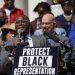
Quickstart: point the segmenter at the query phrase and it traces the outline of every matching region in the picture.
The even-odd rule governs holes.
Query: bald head
[[[50,21],[54,19],[54,15],[49,13],[47,13],[43,15],[42,20],[46,20],[46,21],[50,20]]]
[[[42,28],[44,32],[48,32],[49,33],[53,32],[55,25],[55,20],[53,19],[55,19],[53,14],[51,13],[45,13],[42,18]]]

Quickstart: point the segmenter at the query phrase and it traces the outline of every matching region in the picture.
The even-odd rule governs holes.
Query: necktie
[[[51,43],[51,39],[49,37],[48,39],[47,42],[48,40],[48,45],[52,44]]]
[[[21,38],[23,39],[23,42],[28,43],[27,47],[29,47],[30,46],[28,41],[28,37],[24,36],[26,37]]]

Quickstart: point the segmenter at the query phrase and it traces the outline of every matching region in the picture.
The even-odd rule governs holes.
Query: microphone
[[[23,41],[21,35],[22,31],[23,30],[19,29],[17,31],[18,35],[18,39],[19,38],[22,43]]]
[[[53,40],[58,43],[60,41],[59,38],[58,39],[55,35],[51,34],[47,33],[49,32],[44,32],[44,34]]]
[[[21,36],[22,30],[20,29],[17,30],[18,36],[18,38],[21,39]]]
[[[21,29],[19,29],[17,30],[18,36],[19,40],[21,37]]]
[[[71,47],[67,45],[64,44],[59,38],[52,34],[50,34],[46,32],[44,32],[44,34],[56,42],[61,44],[63,47],[67,48],[66,52],[67,51],[70,51],[67,49],[71,49]]]

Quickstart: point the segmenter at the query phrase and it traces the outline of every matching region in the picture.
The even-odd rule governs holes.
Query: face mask
[[[5,20],[4,19],[0,19],[0,27],[5,24]]]

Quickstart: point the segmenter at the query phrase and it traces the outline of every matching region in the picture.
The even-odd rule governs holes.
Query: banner
[[[57,63],[58,59],[58,47],[41,47],[39,48],[35,47],[37,48],[33,47],[23,47],[25,48],[19,47],[21,48],[17,48],[16,54],[14,62],[14,71],[13,69],[14,73],[13,75],[56,75],[57,73],[57,65],[58,61]]]

